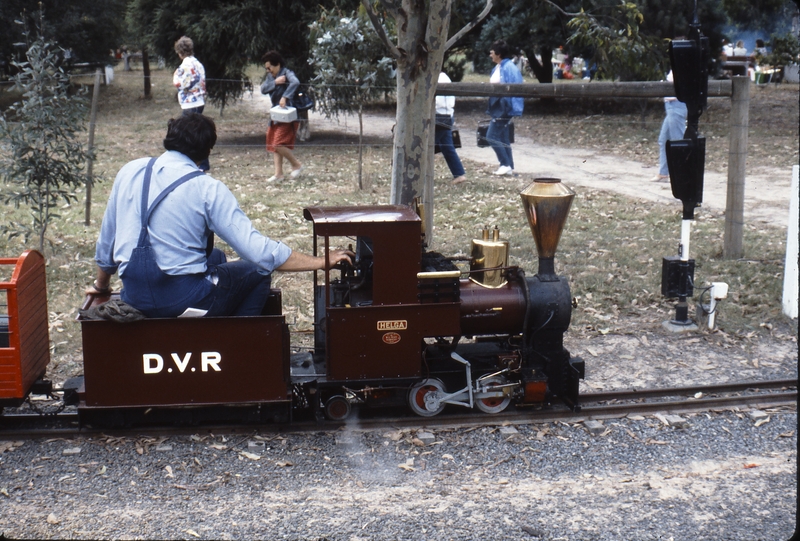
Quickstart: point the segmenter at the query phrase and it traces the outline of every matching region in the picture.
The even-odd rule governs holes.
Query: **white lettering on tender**
[[[188,352],[184,357],[182,361],[177,353],[172,353],[171,355],[173,360],[181,373],[183,373],[187,366],[190,360],[191,356],[191,352]]]
[[[201,357],[201,364],[203,372],[207,372],[210,365],[214,371],[219,371],[221,370],[218,365],[221,360],[221,355],[217,352],[202,352]]]
[[[145,374],[153,374],[161,372],[164,364],[163,359],[160,355],[156,354],[143,354],[143,369]],[[152,361],[156,362],[155,366],[152,365]]]
[[[158,354],[143,354],[143,370],[144,374],[156,374],[161,372],[164,368],[164,360],[162,356]],[[208,372],[210,367],[212,371],[218,372],[222,371],[218,364],[222,361],[220,352],[201,352],[201,368],[202,372]],[[182,357],[177,353],[170,353],[171,357],[178,369],[180,373],[184,373],[192,357],[192,353],[188,352]],[[192,366],[191,371],[193,372],[197,369]],[[170,367],[167,372],[173,372]]]

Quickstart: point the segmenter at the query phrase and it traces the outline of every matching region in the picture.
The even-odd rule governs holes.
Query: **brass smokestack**
[[[523,206],[536,244],[539,258],[539,270],[537,274],[542,281],[558,281],[554,268],[554,256],[575,194],[573,190],[561,183],[560,179],[554,178],[537,178],[520,193],[523,202]]]

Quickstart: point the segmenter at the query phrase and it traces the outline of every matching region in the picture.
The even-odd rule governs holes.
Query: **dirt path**
[[[556,177],[573,187],[583,186],[621,193],[627,196],[681,206],[673,196],[669,183],[650,181],[657,171],[652,165],[628,160],[616,155],[601,154],[591,149],[554,147],[541,145],[519,135],[513,147],[516,173],[531,177]],[[780,227],[787,228],[791,190],[791,171],[774,168],[749,168],[746,176],[744,213],[746,223],[761,222]],[[727,193],[727,174],[706,170],[704,178],[704,208],[720,214],[725,212]],[[484,172],[490,172],[498,165],[492,148],[478,148],[473,130],[462,125],[462,147],[459,151],[460,158],[487,166]],[[327,119],[318,113],[310,114],[312,141],[314,132],[333,131],[358,136],[358,118],[353,116],[342,116],[338,121]],[[393,116],[371,114],[364,118],[365,137],[391,139],[391,130],[395,120]],[[269,100],[257,96],[253,98],[253,106],[260,108],[268,106]],[[467,177],[471,173],[467,164]]]

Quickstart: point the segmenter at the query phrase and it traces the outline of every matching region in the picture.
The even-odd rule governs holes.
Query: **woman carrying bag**
[[[453,128],[454,122],[453,117],[455,100],[455,96],[436,96],[435,101],[435,145],[441,152],[453,176],[452,184],[457,185],[466,181],[465,172],[461,160],[456,152],[453,137]],[[451,82],[450,78],[442,71],[438,78],[438,83],[447,83]]]
[[[273,153],[275,174],[266,181],[271,182],[284,179],[283,166],[283,159],[286,158],[290,162],[292,169],[289,175],[293,178],[299,177],[303,169],[302,165],[295,157],[292,152],[295,144],[298,125],[297,121],[285,122],[276,122],[271,117],[267,134],[266,150]],[[278,52],[273,50],[264,54],[262,60],[267,71],[267,76],[261,87],[262,94],[269,94],[273,105],[283,108],[292,106],[292,100],[300,85],[299,81],[294,72],[286,68],[283,58]]]
[[[492,118],[485,137],[495,152],[501,166],[492,174],[497,175],[514,175],[514,166],[510,140],[510,125],[514,116],[521,116],[524,104],[522,97],[490,97],[487,112]],[[490,83],[511,84],[523,82],[521,72],[511,60],[511,49],[505,41],[499,40],[494,42],[489,52],[491,59],[496,65],[491,74]]]

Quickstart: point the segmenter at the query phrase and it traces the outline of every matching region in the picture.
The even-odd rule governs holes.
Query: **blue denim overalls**
[[[147,204],[152,171],[156,158],[152,158],[147,164],[142,189],[141,210],[142,226],[138,242],[124,271],[120,276],[123,281],[122,300],[141,311],[148,317],[176,317],[184,312],[186,308],[209,309],[213,301],[213,285],[203,274],[169,275],[163,272],[157,265],[151,245],[147,226],[150,217],[159,203],[176,188],[187,181],[204,173],[199,170],[188,173],[171,184],[160,193],[148,209]]]

